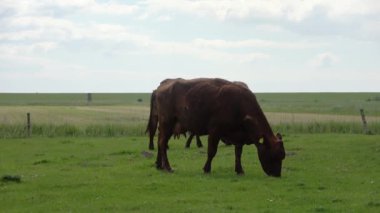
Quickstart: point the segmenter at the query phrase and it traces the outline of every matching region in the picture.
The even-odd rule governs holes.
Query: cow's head
[[[256,143],[259,159],[262,167],[266,174],[270,176],[279,177],[281,176],[282,161],[285,157],[285,150],[284,148],[281,134],[277,133],[278,134],[274,137],[268,138],[264,138],[264,142],[262,143]],[[271,140],[273,141],[268,141]]]

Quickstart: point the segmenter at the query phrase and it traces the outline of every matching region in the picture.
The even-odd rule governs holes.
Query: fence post
[[[360,109],[361,119],[362,117],[363,128],[364,134],[370,134],[369,130],[368,129],[367,123],[364,112],[364,109]]]
[[[31,121],[30,114],[28,111],[27,116],[27,136],[30,137],[31,135]]]
[[[87,93],[87,104],[89,105],[92,101],[92,93]]]

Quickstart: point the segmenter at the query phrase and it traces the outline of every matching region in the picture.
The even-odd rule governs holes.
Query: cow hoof
[[[242,172],[237,172],[237,175],[240,176],[244,176],[245,175],[244,171],[240,171]]]
[[[211,170],[212,169],[208,169],[204,168],[203,170],[205,174],[210,174]]]
[[[173,169],[169,168],[163,168],[162,170],[165,172],[169,173],[173,173],[175,171]]]
[[[164,169],[163,168],[161,165],[161,163],[157,163],[157,161],[155,164],[157,169],[160,170]]]
[[[238,175],[244,175],[244,170],[240,167],[241,168],[235,169],[235,171],[237,174]]]

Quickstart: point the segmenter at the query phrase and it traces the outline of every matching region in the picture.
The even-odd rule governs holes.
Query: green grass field
[[[255,148],[251,146],[245,146],[242,161],[246,174],[238,177],[234,171],[234,149],[221,144],[214,160],[211,175],[203,175],[202,168],[206,158],[206,148],[184,148],[184,139],[171,141],[168,155],[175,172],[171,174],[155,170],[154,163],[156,153],[147,151],[147,137],[88,138],[90,137],[60,138],[0,139],[0,175],[17,175],[21,177],[21,183],[0,181],[0,212],[380,212],[380,136],[375,136],[344,134],[293,134],[284,136],[287,155],[283,167],[283,175],[280,179],[266,176],[260,167]]]
[[[15,106],[13,105],[21,106],[19,105],[36,106],[85,106],[89,104],[87,100],[87,93],[0,93],[0,106],[4,106],[8,105]],[[92,105],[135,105],[142,106],[140,105],[149,106],[150,94],[146,93],[92,93],[92,99],[90,103]]]
[[[269,112],[307,113],[328,114],[351,115],[357,115],[360,108],[365,109],[368,115],[380,116],[380,93],[256,93],[257,98],[264,111]],[[73,93],[69,94],[59,93],[0,93],[0,106],[88,106],[87,94],[81,93]],[[150,93],[94,93],[92,96],[91,106],[108,106],[112,105],[143,106],[149,107]]]

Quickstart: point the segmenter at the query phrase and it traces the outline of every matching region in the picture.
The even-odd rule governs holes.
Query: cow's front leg
[[[211,164],[212,160],[214,157],[216,155],[219,141],[219,138],[214,135],[210,134],[208,137],[208,157],[203,169],[205,173],[210,173],[211,169]]]
[[[235,145],[235,170],[238,175],[243,175],[244,173],[244,171],[241,164],[241,158],[243,145],[237,144],[239,145]]]

